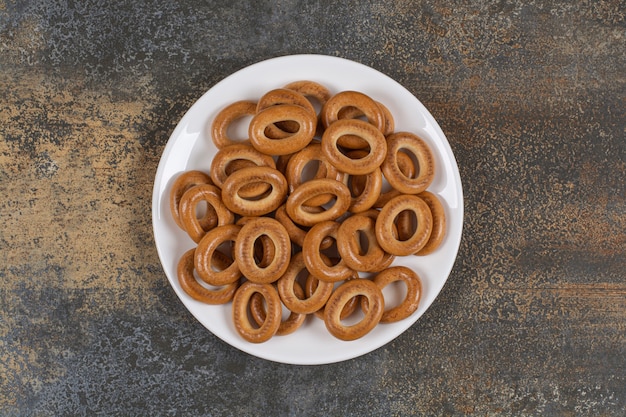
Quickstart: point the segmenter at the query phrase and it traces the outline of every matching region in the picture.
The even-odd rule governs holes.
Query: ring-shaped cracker
[[[387,137],[387,153],[382,164],[381,168],[385,177],[391,186],[396,189],[405,194],[417,194],[427,189],[434,179],[435,169],[435,161],[434,156],[430,148],[426,142],[418,136],[410,132],[397,132]],[[417,161],[416,177],[407,177],[402,171],[398,163],[397,154],[402,150],[407,151],[413,154]]]
[[[291,311],[288,317],[281,321],[280,325],[275,335],[278,336],[282,336],[290,334],[297,330],[304,322],[306,320],[307,314],[302,314]],[[259,293],[254,293],[250,299],[250,303],[249,306],[251,315],[254,321],[260,326],[262,325],[266,318],[266,311],[263,296]],[[300,285],[296,281],[294,284],[294,292],[296,296],[302,298],[305,296],[304,291]]]
[[[307,109],[301,106],[286,104],[280,104],[265,108],[265,109],[255,114],[250,123],[249,128],[249,135],[250,141],[255,148],[261,152],[270,155],[285,155],[297,152],[309,144],[314,137],[317,117]],[[299,126],[297,131],[283,138],[272,138],[267,135],[266,129],[271,125],[288,121],[295,121]]]
[[[184,227],[180,219],[180,213],[179,208],[180,200],[185,192],[190,188],[196,185],[205,184],[212,184],[212,181],[210,177],[207,173],[197,170],[191,170],[179,174],[172,185],[170,192],[170,211],[175,222],[180,228],[184,230]],[[215,219],[215,213],[206,213],[205,219],[201,219],[200,223],[203,229],[207,229],[210,228],[212,223]]]
[[[188,234],[195,243],[199,242],[208,231],[215,227],[233,223],[234,221],[234,214],[223,204],[220,189],[214,185],[206,184],[202,184],[189,188],[183,195],[179,204],[180,219],[184,227]],[[204,201],[207,205],[203,221],[197,217],[197,206]],[[215,217],[210,221],[206,221],[208,216]]]
[[[260,267],[267,267],[273,260],[275,256],[275,247],[273,243],[268,236],[263,235],[255,242],[254,247],[254,251],[255,259],[257,263]],[[259,217],[253,216],[242,216],[235,224],[242,226],[251,221],[253,221]]]
[[[376,202],[381,195],[383,184],[383,178],[381,169],[377,167],[370,173],[362,175],[348,175],[348,181],[350,185],[351,197],[351,203],[347,211],[354,213],[358,213],[366,211],[373,207]],[[368,152],[361,150],[348,152],[348,157],[357,158],[364,156]]]
[[[236,120],[248,116],[253,116],[256,112],[257,103],[249,100],[242,100],[230,104],[218,112],[211,126],[211,135],[214,145],[219,149],[229,145],[248,142],[248,139],[240,141],[233,139],[228,136],[228,127]]]
[[[385,254],[381,260],[379,265],[370,272],[379,272],[389,267],[395,260],[396,256],[385,251],[384,252]],[[373,208],[363,212],[359,213],[359,215],[369,217],[376,221],[380,212],[378,209]],[[392,230],[393,236],[397,236],[397,232],[394,224],[394,229]]]
[[[372,125],[381,132],[385,129],[385,117],[383,112],[377,102],[367,95],[361,92],[353,91],[342,91],[331,97],[322,108],[320,115],[324,127],[327,128],[334,123],[339,120],[339,114],[342,109],[349,107],[354,107],[366,117],[368,123]]]
[[[401,195],[391,199],[381,210],[377,218],[375,228],[377,240],[382,248],[386,251],[397,256],[405,256],[416,253],[426,244],[432,230],[433,219],[429,207],[422,199],[415,195]],[[414,233],[405,239],[401,240],[393,230],[394,229],[396,217],[405,210],[412,211],[415,215],[417,223]]]
[[[415,175],[416,169],[415,165],[411,157],[407,153],[403,152],[398,152],[396,155],[397,160],[397,164],[400,170],[406,178],[411,178]],[[400,191],[390,186],[391,188],[381,193],[379,197],[376,201],[373,206],[375,208],[381,208],[392,198],[402,194]]]
[[[385,120],[385,124],[383,130],[382,128],[382,133],[387,136],[393,133],[395,129],[395,121],[393,116],[391,112],[386,105],[382,103],[377,101],[379,107],[383,113]]]
[[[365,272],[371,272],[378,269],[386,254],[379,244],[375,231],[375,220],[370,217],[361,215],[354,215],[347,218],[342,222],[337,231],[337,249],[342,259],[348,267],[354,270]],[[361,243],[361,236],[367,239],[367,249],[364,254],[363,247]]]
[[[304,238],[308,232],[309,228],[294,223],[287,213],[285,204],[283,204],[275,211],[274,216],[286,229],[292,242],[301,248],[303,246]],[[322,250],[328,249],[333,244],[333,240],[330,237],[322,241],[320,248]]]
[[[420,256],[427,255],[433,252],[441,245],[446,233],[446,219],[444,207],[436,195],[428,191],[425,191],[417,195],[423,200],[424,200],[429,207],[433,218],[433,227],[428,241],[424,247],[415,254]]]
[[[213,263],[217,257],[215,256],[220,246],[236,241],[241,226],[230,224],[229,225],[219,226],[209,231],[198,244],[196,248],[194,263],[196,271],[200,279],[211,285],[225,285],[237,281],[241,278],[241,273],[238,264],[234,261],[225,268],[214,268]]]
[[[333,221],[325,221],[316,224],[309,230],[304,239],[302,250],[304,261],[309,272],[322,281],[331,282],[336,282],[344,280],[351,276],[355,272],[347,266],[345,262],[341,259],[333,265],[320,251],[321,242],[328,237],[337,239],[337,232],[341,223]]]
[[[316,82],[308,80],[300,80],[288,84],[284,87],[298,92],[308,98],[314,106],[317,105],[319,110],[317,116],[318,121],[317,125],[316,136],[321,136],[325,127],[322,125],[320,114],[323,107],[332,95],[329,89],[322,85]]]
[[[340,340],[349,341],[359,339],[367,334],[379,323],[384,311],[384,298],[381,290],[374,282],[367,279],[360,279],[356,280],[348,280],[337,287],[329,299],[325,307],[324,320],[326,327],[331,334]],[[364,311],[364,316],[360,321],[355,324],[349,325],[342,323],[341,318],[342,311],[347,303],[356,296],[361,296],[367,299],[368,306],[367,311]]]
[[[384,311],[379,323],[390,323],[399,321],[408,317],[418,309],[422,291],[422,287],[420,277],[411,269],[404,266],[394,266],[380,272],[374,277],[373,282],[382,290],[388,285],[399,280],[406,284],[406,293],[404,298],[401,303]],[[365,312],[368,307],[368,301],[363,298],[361,306]]]
[[[276,169],[280,171],[284,176],[286,173],[287,166],[290,159],[294,154],[288,154],[286,155],[278,155],[276,159]]]
[[[231,301],[239,285],[238,280],[215,289],[209,289],[199,283],[194,275],[194,265],[195,249],[190,249],[183,254],[177,265],[177,275],[179,283],[184,292],[189,295],[193,299],[207,304],[216,305],[224,304]]]
[[[304,314],[309,314],[321,309],[325,305],[333,290],[333,283],[321,281],[313,293],[306,298],[296,295],[294,284],[298,284],[297,279],[301,271],[308,271],[301,251],[293,256],[289,265],[284,275],[277,281],[277,288],[282,301],[287,308],[294,312]]]
[[[283,87],[297,92],[307,97],[310,97],[316,100],[321,107],[331,98],[331,93],[329,89],[319,83],[309,80],[300,80],[289,83]]]
[[[302,94],[294,90],[285,88],[278,88],[267,92],[260,98],[257,104],[257,113],[271,106],[283,104],[288,104],[300,106],[308,110],[317,118],[317,114],[311,102]],[[282,121],[268,125],[265,130],[266,135],[272,139],[282,139],[287,137],[298,131],[299,127],[298,123],[293,121]]]
[[[316,111],[310,101],[302,94],[292,89],[284,88],[279,88],[268,91],[258,100],[256,111],[257,113],[262,111],[269,107],[278,105],[287,104],[296,105],[304,108],[312,114],[316,114]]]
[[[279,279],[285,272],[289,265],[291,257],[291,242],[287,232],[280,222],[270,217],[256,217],[248,220],[241,228],[236,238],[234,249],[234,256],[237,263],[242,274],[250,281],[263,284],[271,283]],[[255,260],[255,242],[265,236],[274,248],[273,253],[274,255],[272,259],[267,261],[267,265],[259,265]]]
[[[300,151],[292,155],[286,167],[285,176],[289,185],[289,189],[290,193],[303,183],[303,175],[311,162],[317,162],[317,171],[313,174],[312,179],[327,178],[343,181],[344,175],[336,167],[328,162],[322,151],[321,144],[317,142],[312,142]],[[332,195],[320,195],[320,196],[307,200],[306,204],[312,206],[320,206],[326,204],[332,199]]]
[[[367,147],[367,143],[360,138],[355,136],[347,135],[339,138],[338,142],[340,146],[349,149],[362,149]],[[385,120],[384,127],[381,132],[386,136],[394,132],[395,126],[394,118],[388,108],[380,102],[376,102],[380,108],[384,115]],[[350,119],[361,118],[365,116],[363,112],[356,107],[349,106],[342,109],[338,114],[338,119]]]
[[[342,119],[335,122],[326,128],[322,137],[322,150],[328,161],[341,171],[350,174],[359,175],[363,175],[371,172],[381,165],[387,153],[387,145],[386,140],[382,133],[375,127],[368,123],[357,119]],[[345,135],[355,135],[365,140],[369,146],[369,150],[364,157],[357,159],[353,159],[342,153],[337,142],[339,138]]]
[[[215,185],[221,188],[227,177],[235,171],[246,167],[263,166],[268,166],[272,168],[276,168],[274,159],[269,155],[259,152],[255,148],[248,144],[237,144],[224,147],[215,154],[211,163],[210,170],[210,175],[211,179]],[[240,189],[239,193],[243,197],[252,197],[261,194],[267,190],[269,186],[265,183],[260,183],[256,184],[248,184]]]
[[[286,197],[288,185],[284,176],[276,169],[269,167],[260,166],[256,167],[244,168],[234,172],[224,181],[221,194],[223,203],[233,212],[243,216],[259,216],[267,214],[273,211],[281,205]],[[271,189],[266,193],[253,199],[242,198],[239,194],[239,190],[247,184],[267,182],[271,185]]]
[[[357,308],[360,304],[360,298],[358,295],[348,302],[344,307],[341,314],[341,319],[343,320],[350,316]],[[318,286],[320,282],[313,274],[309,274],[305,282],[305,296],[310,297],[314,293]],[[315,312],[314,311],[314,316],[319,319],[324,320],[324,315],[325,307],[323,307]],[[353,271],[353,274],[346,280],[360,279],[357,271]]]
[[[337,219],[346,212],[350,204],[350,192],[347,186],[343,183],[332,179],[323,178],[307,181],[294,190],[288,198],[286,204],[286,211],[290,218],[296,223],[305,226],[312,226],[320,222]],[[313,210],[305,204],[311,199],[325,194],[333,194],[336,198],[331,207],[320,210]]]
[[[237,332],[247,341],[253,343],[261,343],[266,341],[273,337],[277,332],[282,319],[282,304],[277,291],[272,284],[260,284],[247,281],[240,286],[233,297],[232,310],[233,321]],[[253,325],[248,316],[248,310],[251,296],[256,293],[260,293],[263,297],[265,301],[266,310],[266,316],[264,322],[259,326]]]

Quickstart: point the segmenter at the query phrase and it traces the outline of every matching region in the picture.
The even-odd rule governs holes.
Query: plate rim
[[[170,286],[189,313],[204,327],[216,337],[232,347],[255,357],[274,362],[293,365],[321,365],[341,362],[359,357],[374,351],[394,340],[419,320],[438,298],[449,278],[457,260],[464,227],[464,199],[462,182],[456,158],[448,140],[438,123],[431,113],[411,91],[389,76],[376,69],[352,60],[335,56],[318,54],[297,54],[279,56],[258,61],[235,71],[217,82],[197,98],[194,102],[185,112],[170,135],[161,154],[155,175],[152,193],[152,216],[153,236],[160,263]],[[435,131],[436,136],[441,140],[441,144],[446,152],[445,156],[452,167],[452,173],[454,177],[455,191],[459,200],[456,207],[460,223],[458,234],[453,240],[454,256],[451,260],[450,265],[445,271],[445,277],[433,298],[420,315],[413,319],[409,318],[405,319],[406,323],[394,336],[360,351],[353,355],[338,356],[329,360],[292,360],[286,361],[270,355],[264,355],[254,351],[254,343],[248,348],[232,343],[210,329],[186,303],[190,300],[185,300],[182,295],[174,285],[164,262],[163,254],[157,240],[158,231],[159,209],[164,195],[163,180],[163,172],[176,145],[182,129],[186,127],[191,116],[206,96],[213,90],[232,79],[239,77],[245,72],[252,72],[260,67],[285,60],[312,60],[332,61],[364,70],[381,77],[394,84],[398,88],[406,91],[419,105],[421,111]]]

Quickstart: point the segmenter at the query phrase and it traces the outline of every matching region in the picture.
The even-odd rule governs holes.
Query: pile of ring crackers
[[[250,343],[263,343],[276,335],[287,335],[297,330],[310,317],[323,320],[328,331],[338,339],[349,341],[363,337],[380,323],[390,323],[405,319],[417,310],[421,295],[421,279],[415,272],[405,266],[391,266],[397,256],[425,256],[440,247],[446,230],[444,209],[438,198],[427,189],[433,180],[435,169],[433,154],[426,142],[414,133],[396,131],[393,116],[385,105],[359,91],[342,91],[334,94],[316,81],[302,80],[269,91],[256,101],[237,101],[220,110],[211,124],[211,137],[218,150],[212,161],[209,173],[196,170],[183,172],[176,177],[170,193],[170,209],[175,222],[197,245],[181,257],[176,270],[181,287],[193,299],[210,304],[232,304],[232,318],[237,332]],[[397,281],[405,282],[406,294],[399,304],[385,307],[384,286]],[[250,119],[247,140],[234,140],[228,136],[230,126],[245,117]],[[288,317],[283,320],[283,309],[290,311]]]

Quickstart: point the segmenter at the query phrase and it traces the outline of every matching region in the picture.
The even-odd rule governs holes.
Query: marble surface
[[[626,414],[626,6],[620,1],[571,2],[567,1],[456,2],[430,1],[305,2],[181,1],[0,1],[0,414],[6,416],[91,415],[303,416],[308,415],[362,416],[366,415],[617,416]],[[425,315],[403,335],[368,355],[334,365],[289,366],[258,359],[226,345],[200,325],[179,302],[161,268],[152,237],[151,196],[155,171],[168,137],[189,106],[214,84],[238,69],[270,57],[314,52],[355,60],[390,75],[417,96],[438,120],[457,158],[465,193],[465,228],[457,262],[443,291]]]

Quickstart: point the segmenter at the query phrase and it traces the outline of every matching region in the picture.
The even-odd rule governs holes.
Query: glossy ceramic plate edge
[[[230,345],[257,357],[282,363],[305,365],[334,363],[364,355],[390,342],[415,323],[431,305],[443,287],[454,265],[461,239],[463,224],[463,198],[461,181],[455,158],[445,135],[430,113],[415,96],[391,78],[367,66],[341,58],[319,55],[294,55],[269,59],[239,70],[216,84],[194,103],[176,126],[165,147],[156,172],[152,201],[153,229],[158,254],[167,277],[176,294],[186,307],[207,329]],[[423,276],[424,295],[419,309],[413,316],[395,324],[381,325],[363,338],[352,342],[342,342],[328,335],[321,321],[315,319],[306,327],[289,336],[277,337],[263,344],[251,344],[238,337],[229,324],[230,312],[228,307],[204,305],[193,300],[180,289],[175,273],[176,258],[195,244],[178,230],[169,216],[168,194],[171,178],[183,170],[195,169],[194,150],[198,147],[199,139],[207,140],[206,126],[219,108],[234,100],[258,98],[264,92],[299,79],[312,79],[326,85],[335,93],[344,89],[354,89],[365,92],[388,106],[396,118],[398,130],[410,130],[427,137],[438,158],[439,165],[443,170],[443,180],[435,180],[430,189],[443,200],[448,218],[448,232],[442,248],[433,254],[407,263]],[[396,99],[415,107],[394,109]],[[233,96],[221,94],[225,88],[231,91],[234,85]],[[439,266],[434,277],[429,276],[435,264]]]

